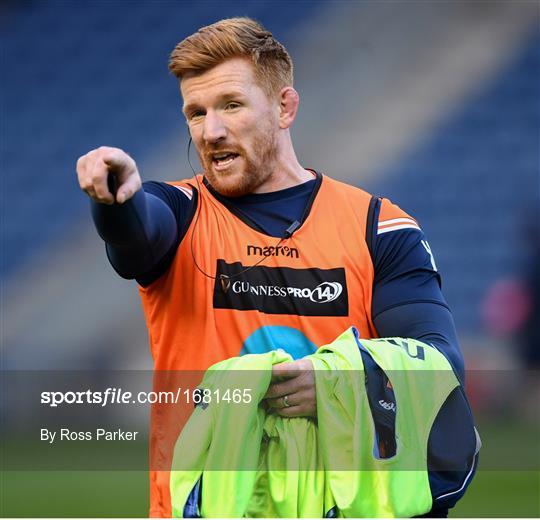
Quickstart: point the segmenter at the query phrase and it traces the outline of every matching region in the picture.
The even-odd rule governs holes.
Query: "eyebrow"
[[[245,94],[239,91],[230,91],[221,95],[219,98],[220,101],[228,100],[234,98],[241,98],[245,97]],[[182,110],[184,115],[197,109],[201,109],[201,106],[197,103],[189,103],[191,104],[184,105]]]
[[[193,104],[184,105],[182,110],[185,116],[188,113],[200,108],[201,107],[197,104],[191,103]]]

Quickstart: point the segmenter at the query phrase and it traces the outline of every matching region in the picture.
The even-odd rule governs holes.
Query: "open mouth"
[[[228,168],[238,156],[239,154],[232,152],[220,152],[212,155],[212,163],[217,170],[220,170]]]

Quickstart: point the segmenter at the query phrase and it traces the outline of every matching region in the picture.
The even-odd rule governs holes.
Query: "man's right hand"
[[[143,185],[135,162],[124,150],[103,146],[89,152],[78,159],[76,167],[80,187],[90,198],[96,202],[110,205],[116,202],[121,204],[132,197]],[[114,175],[116,179],[116,199],[109,189],[108,182],[109,174]]]

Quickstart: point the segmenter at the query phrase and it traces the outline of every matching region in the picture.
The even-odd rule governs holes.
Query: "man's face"
[[[279,100],[270,100],[256,81],[252,66],[248,60],[240,58],[232,58],[203,73],[186,75],[181,82],[181,91],[184,102],[184,113],[205,174],[211,185],[220,193],[227,196],[239,196],[254,192],[269,179],[273,172],[277,161],[279,121]]]

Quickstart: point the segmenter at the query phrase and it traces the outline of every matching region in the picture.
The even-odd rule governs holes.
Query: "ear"
[[[280,108],[279,125],[281,129],[286,129],[290,127],[295,119],[299,104],[299,96],[296,90],[289,86],[282,89],[280,93]]]

